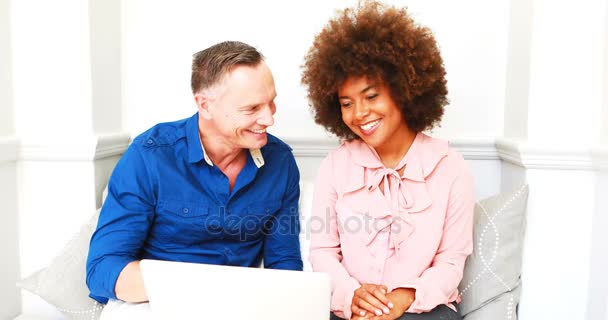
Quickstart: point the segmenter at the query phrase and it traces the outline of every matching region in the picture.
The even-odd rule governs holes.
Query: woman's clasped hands
[[[403,315],[413,302],[415,298],[415,290],[410,288],[397,288],[389,293],[386,286],[374,284],[364,283],[354,293],[351,308],[353,320],[393,320],[398,318]]]

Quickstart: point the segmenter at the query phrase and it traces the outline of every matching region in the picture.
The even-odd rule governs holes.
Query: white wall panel
[[[133,0],[125,2],[124,14],[126,130],[136,134],[159,122],[174,120],[189,116],[196,111],[190,90],[190,67],[192,54],[220,41],[229,40],[241,40],[257,47],[267,57],[267,61],[273,71],[278,94],[276,123],[270,132],[284,138],[306,138],[325,139],[326,135],[322,129],[315,125],[309,112],[305,89],[300,85],[301,63],[314,38],[337,9],[356,4],[355,0],[343,1],[246,1],[214,2],[190,0],[176,1],[155,1]],[[508,17],[508,0],[495,1],[469,0],[465,1],[386,1],[400,5],[406,5],[417,21],[433,29],[443,54],[448,75],[451,104],[447,109],[442,126],[434,132],[443,137],[494,137],[502,134]]]
[[[88,2],[77,0],[59,0],[55,1],[35,0],[11,1],[11,26],[13,95],[16,118],[16,130],[19,137],[38,139],[42,137],[59,139],[77,133],[92,132],[90,55]]]
[[[17,191],[16,185],[17,183],[15,160],[11,161],[0,161],[0,251],[2,254],[3,265],[0,269],[0,301],[2,301],[2,306],[0,309],[0,319],[6,319],[14,317],[19,313],[21,300],[19,295],[19,291],[15,284],[19,277],[19,255],[18,230]]]

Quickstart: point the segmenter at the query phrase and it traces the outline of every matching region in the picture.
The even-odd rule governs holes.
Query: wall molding
[[[297,138],[287,138],[282,140],[292,148],[294,156],[297,158],[324,158],[327,154],[340,145],[340,142],[336,139],[323,139],[317,138],[313,139]]]
[[[599,146],[591,150],[594,166],[596,169],[608,172],[608,145],[603,145],[605,146]]]
[[[562,170],[580,170],[584,171],[597,170],[601,168],[606,168],[608,151],[606,147],[564,146],[547,145],[533,144],[528,142],[508,139],[498,139],[496,142],[496,149],[499,156],[502,160],[527,169]]]
[[[532,144],[527,142],[508,139],[476,138],[461,138],[450,140],[450,146],[459,153],[467,160],[501,160],[528,169],[561,170],[580,170],[584,171],[593,170],[608,169],[608,146],[602,146],[593,148],[576,146],[560,147]],[[316,158],[324,158],[328,153],[339,145],[338,140],[328,139],[299,139],[284,139],[291,146],[295,157]]]
[[[528,142],[508,139],[496,139],[483,138],[475,139],[468,138],[464,139],[452,139],[449,144],[467,160],[501,160],[528,169],[563,170],[599,170],[608,168],[608,146],[603,146],[592,148],[575,146],[561,147],[533,144]],[[56,142],[35,141],[19,140],[13,137],[0,137],[0,162],[20,160],[29,161],[87,161],[98,160],[121,155],[127,148],[132,139],[128,133],[121,132],[113,134],[106,134]],[[304,138],[287,138],[283,140],[292,147],[294,156],[298,158],[324,158],[327,154],[340,145],[339,140],[330,138],[325,139],[319,138],[308,139]]]
[[[18,159],[25,161],[88,161],[97,160],[120,155],[127,149],[131,139],[129,134],[121,132],[113,134],[105,134],[96,136],[78,137],[68,137],[56,138],[60,141],[38,140],[31,140],[25,139],[21,141],[21,145],[18,154]]]
[[[457,151],[459,153],[467,160],[500,160],[498,153],[495,146],[495,140],[490,138],[479,138],[475,139],[469,138],[464,139],[451,139],[449,142],[450,147]]]
[[[15,137],[10,137],[0,137],[0,163],[5,162],[10,162],[18,160],[19,140]]]
[[[450,146],[460,153],[466,160],[500,160],[496,150],[493,139],[455,139],[450,141]],[[322,139],[318,138],[312,139],[296,138],[287,138],[283,141],[291,146],[295,157],[314,158],[324,158],[327,154],[340,145],[340,142],[336,139]]]

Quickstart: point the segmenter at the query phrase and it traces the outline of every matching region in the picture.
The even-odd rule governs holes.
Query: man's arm
[[[296,270],[301,271],[303,267],[300,250],[299,237],[300,228],[299,211],[298,207],[300,191],[299,184],[299,172],[294,158],[291,154],[288,158],[288,180],[286,193],[282,200],[282,207],[276,217],[276,219],[266,234],[264,241],[264,264],[265,268],[273,269]]]
[[[122,270],[116,282],[115,289],[116,298],[128,302],[141,302],[148,301],[147,293],[145,289],[140,267],[140,261],[133,261],[126,265]]]
[[[147,300],[138,263],[132,263],[138,261],[150,226],[152,222],[155,203],[152,180],[146,163],[136,140],[125,153],[114,170],[108,186],[108,195],[101,211],[96,230],[91,239],[86,268],[87,276],[86,280],[92,297],[101,302],[105,302],[108,298],[119,299],[131,302]]]

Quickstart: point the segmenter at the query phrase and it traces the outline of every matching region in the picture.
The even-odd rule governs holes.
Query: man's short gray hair
[[[224,75],[229,72],[235,67],[241,65],[252,66],[256,66],[265,59],[262,54],[255,48],[245,43],[237,41],[226,41],[214,45],[203,50],[193,55],[191,82],[192,93],[196,93],[204,89],[211,87],[221,80]]]

